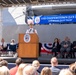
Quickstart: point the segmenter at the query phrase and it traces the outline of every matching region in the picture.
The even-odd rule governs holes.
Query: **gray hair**
[[[35,75],[34,72],[35,74],[36,70],[33,66],[29,65],[25,67],[23,71],[23,75]]]

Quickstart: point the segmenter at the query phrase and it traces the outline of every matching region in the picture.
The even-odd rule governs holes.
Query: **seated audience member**
[[[58,37],[59,47],[59,53],[60,51],[61,45],[61,41]]]
[[[23,63],[21,64],[20,64],[17,71],[15,75],[23,75],[23,69],[28,65],[24,63]]]
[[[39,75],[52,75],[51,69],[49,67],[45,67],[41,70],[41,74]]]
[[[70,56],[69,55],[71,48],[71,43],[69,38],[67,37],[65,37],[65,40],[61,42],[61,47],[60,51],[61,53],[61,57],[64,58],[65,56],[65,52],[67,52],[66,57],[66,58]]]
[[[0,75],[11,75],[9,73],[9,69],[5,66],[1,66],[3,67],[0,67]]]
[[[73,75],[76,75],[76,62],[71,64],[70,63],[69,69]]]
[[[4,58],[0,58],[0,63],[3,59]]]
[[[72,46],[71,55],[72,53],[73,58],[75,58],[76,46],[76,41],[73,41]]]
[[[26,66],[23,70],[23,75],[36,75],[35,72],[36,74],[36,70],[34,66],[30,65]]]
[[[37,75],[39,75],[40,72],[38,70],[40,66],[40,62],[38,60],[34,60],[32,63],[32,67],[33,65],[35,67],[37,71],[36,72]]]
[[[58,65],[58,61],[56,57],[53,57],[50,62],[51,63],[51,67],[50,68],[52,72],[52,75],[58,75],[60,71],[61,70],[57,67]]]
[[[4,66],[8,67],[8,62],[6,60],[2,60],[0,63],[0,66]]]
[[[14,39],[12,39],[10,44],[8,46],[8,50],[15,52],[16,52],[17,48],[17,44],[16,44]]]
[[[55,38],[53,44],[52,51],[54,54],[54,56],[57,56],[57,52],[61,51],[60,50],[60,47],[58,38]]]
[[[70,69],[62,69],[59,74],[60,75],[74,75],[68,70]]]
[[[6,51],[7,49],[7,44],[4,39],[5,38],[2,38],[0,44],[0,50],[2,51]]]
[[[16,64],[16,66],[12,68],[11,68],[9,72],[10,72],[10,75],[15,75],[17,71],[20,64],[24,62],[23,61],[21,58],[17,58],[15,62]]]
[[[16,44],[15,41],[15,39],[12,39],[10,44],[12,45]]]

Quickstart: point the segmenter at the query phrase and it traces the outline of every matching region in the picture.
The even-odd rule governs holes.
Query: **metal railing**
[[[76,3],[76,0],[15,0],[17,1],[11,0],[0,0],[0,6],[4,6],[2,7],[6,6],[4,7],[9,6],[16,5],[20,5],[27,4],[25,5],[32,4],[34,5],[35,4],[41,4],[45,3],[43,4],[52,3]]]

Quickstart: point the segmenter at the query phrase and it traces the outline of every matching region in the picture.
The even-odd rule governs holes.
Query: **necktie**
[[[31,32],[33,30],[30,28],[29,32]]]

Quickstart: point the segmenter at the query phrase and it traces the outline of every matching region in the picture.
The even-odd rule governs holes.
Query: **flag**
[[[48,54],[52,53],[52,44],[50,43],[42,43],[41,54],[43,53],[47,53]]]

